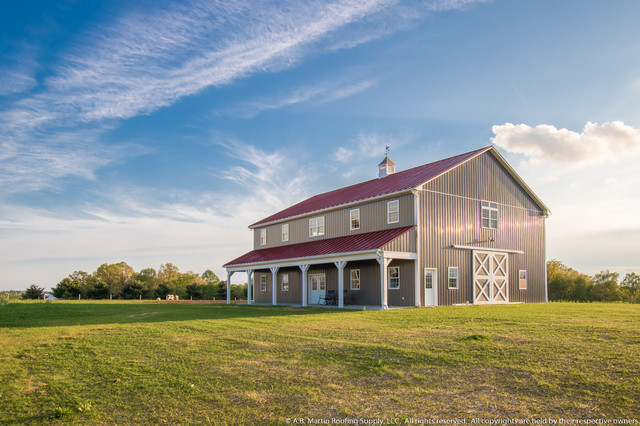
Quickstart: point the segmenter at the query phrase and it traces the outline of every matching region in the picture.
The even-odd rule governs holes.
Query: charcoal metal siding
[[[319,214],[310,214],[298,219],[254,229],[254,249],[267,248],[316,240],[402,227],[414,224],[413,194],[406,194],[377,201],[350,206],[337,210],[330,211]],[[309,219],[323,215],[325,219],[325,235],[317,237],[309,237]],[[387,223],[387,201],[399,200],[399,222],[390,224]],[[360,208],[360,229],[350,231],[350,210]],[[281,230],[284,223],[289,223],[289,238],[288,242],[282,242]],[[260,229],[267,229],[267,245],[260,245]]]
[[[384,251],[396,251],[401,252],[416,253],[416,229],[411,229],[411,230],[400,236],[386,245],[381,249]]]
[[[368,260],[366,261],[360,261],[348,262],[344,270],[344,289],[347,290],[345,294],[345,305],[381,305],[380,264],[375,260]],[[360,290],[350,290],[350,271],[353,269],[360,269]]]
[[[278,291],[277,296],[277,304],[302,304],[302,273],[299,267],[286,268],[279,268],[277,275],[277,287]],[[288,274],[289,278],[289,291],[282,291],[282,274]]]
[[[543,212],[490,153],[485,153],[424,185],[425,190],[419,193],[420,235],[420,302],[424,301],[423,276],[424,267],[438,269],[437,279],[438,305],[448,305],[462,303],[473,303],[473,289],[472,250],[452,249],[451,244],[473,246],[489,251],[493,248],[520,250],[525,254],[509,254],[509,302],[545,302],[544,261],[544,238],[545,228]],[[481,228],[481,200],[497,202],[499,211],[499,230]],[[459,270],[459,289],[448,289],[448,270],[449,266],[457,266]],[[517,279],[518,269],[526,269],[528,273],[528,290],[519,290]]]
[[[414,306],[415,290],[415,282],[414,278],[415,272],[414,261],[410,260],[394,260],[389,264],[389,268],[399,266],[399,278],[400,287],[397,289],[388,289],[388,306]]]
[[[253,272],[254,286],[254,303],[272,303],[271,288],[272,288],[271,283],[272,279],[271,276],[271,272],[268,270],[257,270]],[[266,275],[267,279],[267,286],[266,291],[260,291],[260,275]]]

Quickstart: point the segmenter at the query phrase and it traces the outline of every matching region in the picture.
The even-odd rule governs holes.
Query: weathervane
[[[388,154],[390,150],[390,149],[389,145],[386,145],[385,148],[385,156],[388,156]]]

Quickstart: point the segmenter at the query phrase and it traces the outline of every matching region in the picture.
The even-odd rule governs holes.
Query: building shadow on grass
[[[113,301],[43,301],[27,303],[16,302],[7,304],[0,309],[0,328],[25,328],[94,325],[142,323],[187,321],[200,320],[227,320],[249,318],[284,317],[314,315],[326,315],[352,313],[356,311],[345,309],[330,309],[315,307],[257,305],[213,303],[184,303]]]

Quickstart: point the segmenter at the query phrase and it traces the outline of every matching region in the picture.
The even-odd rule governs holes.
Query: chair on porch
[[[335,290],[327,290],[326,294],[324,297],[320,297],[319,303],[323,302],[324,300],[324,304],[329,305],[337,305],[338,299],[337,301],[337,296]]]

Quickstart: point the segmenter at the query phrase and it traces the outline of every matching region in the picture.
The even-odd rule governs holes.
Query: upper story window
[[[358,208],[359,209],[354,209],[350,210],[350,230],[355,230],[360,229],[360,209]]]
[[[492,229],[498,229],[499,220],[498,211],[498,204],[493,202],[483,201],[481,202],[482,208],[482,227]]]
[[[397,267],[389,267],[388,272],[389,277],[388,286],[389,289],[399,289],[400,286],[399,281],[399,267],[395,266]]]
[[[282,241],[283,242],[289,241],[289,224],[287,223],[288,224],[283,224],[281,229]]]
[[[387,202],[387,222],[388,224],[395,223],[399,222],[399,202],[398,200],[395,200]]]
[[[325,234],[325,227],[324,216],[319,216],[314,218],[309,219],[309,237],[321,236]]]
[[[518,273],[519,285],[519,289],[527,289],[527,271],[525,270],[519,270]]]
[[[266,245],[267,240],[266,229],[267,228],[262,228],[264,229],[260,229],[260,245]]]
[[[458,287],[458,267],[449,267],[448,270],[448,288],[451,289],[457,289]]]
[[[350,285],[350,289],[353,290],[360,290],[360,270],[358,269],[353,269],[349,272],[351,273]]]

